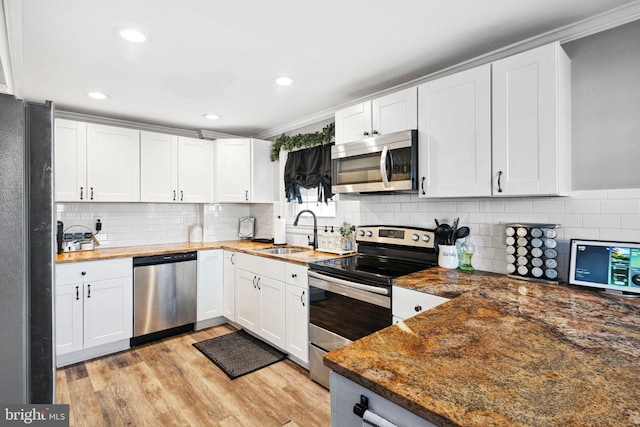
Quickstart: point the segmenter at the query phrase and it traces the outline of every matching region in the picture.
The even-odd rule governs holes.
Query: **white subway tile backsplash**
[[[640,200],[636,199],[619,199],[615,200],[604,200],[600,202],[600,212],[603,213],[630,214],[636,214],[640,213]]]
[[[548,213],[546,214],[555,213],[564,213],[564,200],[546,199],[542,199],[538,200],[533,200],[533,211],[537,213]]]
[[[602,240],[625,241],[632,241],[636,242],[640,241],[640,230],[636,229],[625,229],[617,228],[611,229],[602,228],[600,231],[599,238]]]
[[[600,213],[600,200],[584,200],[572,199],[570,200],[565,200],[565,208],[564,213],[577,213],[581,214],[592,213]]]
[[[640,199],[640,189],[612,189],[607,191],[607,199]]]
[[[600,230],[595,228],[590,229],[586,228],[580,228],[568,227],[564,229],[565,238],[570,239],[568,238],[585,239],[600,239]]]
[[[584,214],[583,217],[583,227],[588,228],[620,228],[621,222],[621,216],[616,214]]]
[[[623,228],[640,229],[640,215],[621,215],[621,227]]]
[[[533,200],[513,200],[505,201],[505,212],[514,213],[512,212],[523,213],[529,213],[533,212]]]
[[[608,190],[586,190],[584,191],[574,191],[571,195],[572,199],[586,199],[603,200],[608,198]]]

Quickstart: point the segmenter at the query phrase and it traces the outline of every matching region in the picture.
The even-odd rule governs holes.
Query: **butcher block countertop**
[[[125,247],[101,249],[86,251],[67,252],[56,255],[56,263],[62,263],[142,256],[165,254],[167,253],[197,251],[213,249],[223,249],[271,258],[277,260],[306,265],[311,262],[339,257],[334,254],[311,250],[311,247],[300,247],[306,251],[283,255],[264,253],[259,250],[276,246],[272,244],[238,240],[240,241],[226,241],[195,243],[176,243]]]
[[[395,284],[454,299],[446,303],[382,330],[326,355],[323,363],[338,373],[439,426],[640,426],[640,301],[572,287],[531,282],[489,273],[467,273],[434,268],[395,280]]]

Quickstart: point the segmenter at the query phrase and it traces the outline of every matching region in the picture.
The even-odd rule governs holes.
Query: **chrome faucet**
[[[313,248],[315,251],[318,247],[317,222],[317,219],[315,213],[310,210],[306,209],[301,211],[300,211],[296,217],[293,223],[293,226],[297,226],[298,224],[299,219],[302,214],[306,212],[311,214],[313,217],[314,224],[313,229],[313,241],[309,242],[309,245],[313,246]]]

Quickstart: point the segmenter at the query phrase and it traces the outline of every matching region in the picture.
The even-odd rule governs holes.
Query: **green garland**
[[[335,123],[330,123],[321,130],[313,133],[305,134],[300,134],[293,136],[289,136],[282,134],[272,145],[270,157],[271,161],[275,161],[279,159],[279,154],[280,150],[292,151],[293,149],[300,148],[307,148],[330,143],[333,139],[335,134]]]

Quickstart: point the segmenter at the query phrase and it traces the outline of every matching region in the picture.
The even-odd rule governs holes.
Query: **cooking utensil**
[[[456,237],[456,233],[458,228],[459,217],[455,218],[452,226],[451,243],[452,245],[455,244]]]
[[[434,220],[437,227],[441,225],[440,224],[437,218],[434,219]]]
[[[455,241],[460,238],[466,238],[470,233],[470,228],[466,226],[465,226],[458,228],[455,233],[453,242],[455,245]]]
[[[436,235],[438,242],[444,245],[451,245],[452,239],[452,227],[448,224],[444,223],[439,225],[436,229]]]

